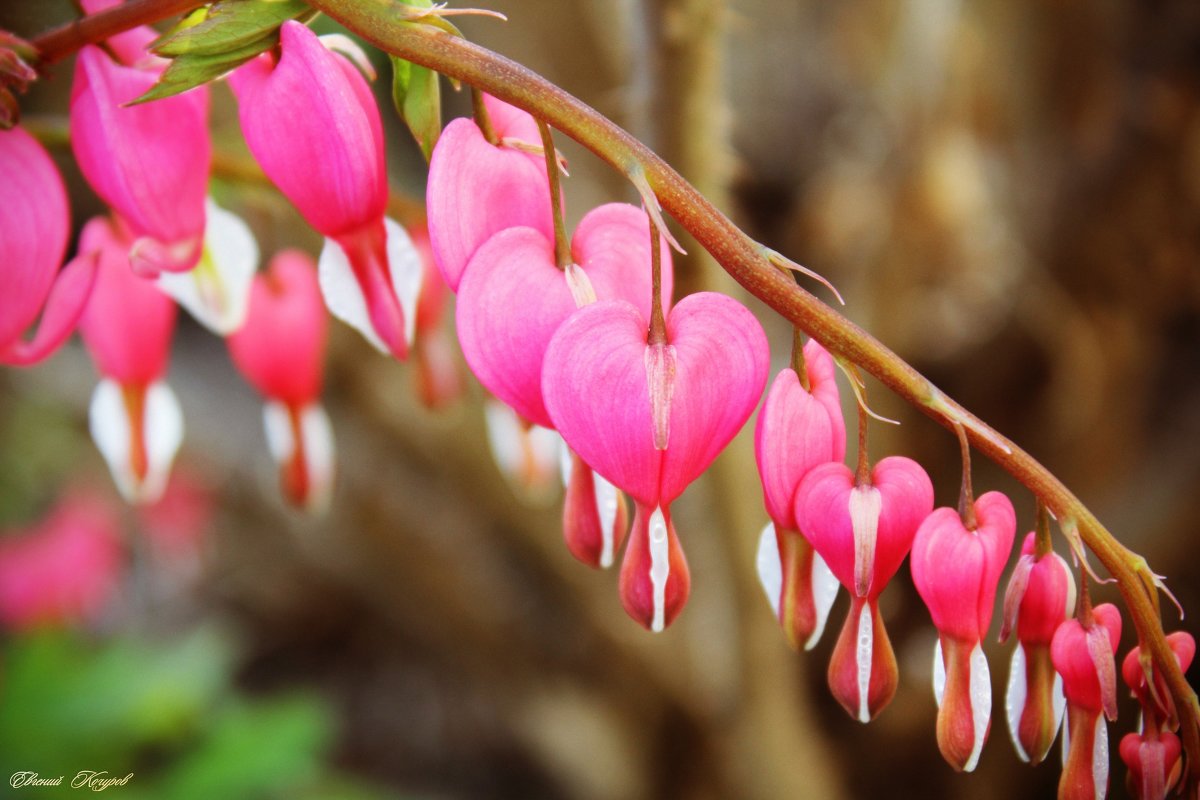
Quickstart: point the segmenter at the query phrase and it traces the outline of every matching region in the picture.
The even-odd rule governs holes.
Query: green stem
[[[1142,641],[1146,642],[1177,703],[1193,789],[1200,776],[1200,705],[1165,639],[1160,619],[1141,573],[1149,570],[1144,560],[1124,547],[1062,482],[1036,460],[950,398],[879,341],[782,275],[764,256],[761,248],[648,148],[587,105],[525,67],[477,45],[429,26],[406,23],[394,0],[309,0],[309,4],[381,49],[461,81],[531,113],[578,142],[625,175],[642,174],[664,208],[745,288],[832,352],[861,367],[947,429],[962,424],[971,443],[1040,498],[1060,521],[1073,520],[1083,541],[1116,580]],[[87,44],[140,24],[147,24],[184,12],[201,4],[195,0],[136,0],[50,31],[33,42],[42,56],[41,63],[51,63]]]
[[[556,152],[551,131],[547,124],[539,120],[538,126],[545,156],[550,194],[552,219],[555,244],[555,255],[556,265],[561,269],[565,270],[573,259],[569,241],[566,233],[561,192],[561,183]]]
[[[499,146],[501,141],[491,122],[490,117],[483,99],[483,92],[478,88],[473,86],[471,90],[473,114],[475,121],[486,141],[494,146]]]

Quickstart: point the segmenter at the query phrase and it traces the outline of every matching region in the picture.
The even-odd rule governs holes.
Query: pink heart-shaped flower
[[[601,301],[578,310],[556,332],[546,353],[542,384],[546,410],[569,446],[601,475],[649,508],[667,505],[706,468],[743,425],[762,394],[768,367],[768,347],[763,331],[751,313],[734,299],[714,292],[687,296],[670,313],[666,321],[667,340],[661,360],[668,365],[660,372],[667,391],[657,391],[663,414],[654,415],[650,375],[657,372],[653,364],[658,347],[649,344],[647,320],[637,308],[625,301]],[[665,420],[667,436],[659,437]]]
[[[608,204],[591,211],[582,221],[572,241],[572,257],[586,277],[556,267],[553,244],[541,232],[527,227],[510,228],[493,236],[475,253],[460,285],[456,317],[459,338],[465,358],[477,377],[486,387],[530,422],[549,428],[553,425],[544,405],[541,390],[543,358],[552,335],[578,305],[570,282],[590,283],[592,295],[600,299],[626,298],[648,316],[652,289],[648,222],[644,211],[627,204]],[[668,256],[664,260],[662,297],[669,302],[672,283],[670,261]]]
[[[550,197],[544,162],[541,156],[506,146],[489,144],[472,119],[461,118],[451,121],[441,133],[431,158],[426,200],[430,241],[438,267],[449,286],[457,292],[466,266],[479,247],[499,231],[518,226],[532,227],[549,239],[553,236]],[[528,116],[485,95],[485,101],[497,136],[525,139],[529,136]]]

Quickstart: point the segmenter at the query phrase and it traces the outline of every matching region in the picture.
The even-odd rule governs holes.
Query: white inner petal
[[[593,471],[592,476],[596,507],[598,512],[602,539],[602,548],[600,556],[600,566],[607,569],[612,565],[614,558],[614,550],[615,528],[620,500],[619,490],[598,474]]]
[[[533,473],[538,477],[538,481],[552,481],[559,456],[561,438],[556,431],[537,425],[531,425],[526,432],[521,429],[518,422],[518,433],[528,437],[529,452],[534,466]]]
[[[812,561],[812,579],[813,597],[816,616],[816,622],[814,630],[805,644],[805,650],[811,650],[819,642],[824,630],[833,604],[836,599],[840,583],[821,556],[814,549]]]
[[[856,594],[860,597],[865,597],[871,588],[874,566],[878,526],[881,509],[881,492],[873,486],[856,486],[849,493],[849,514],[851,520],[855,552],[854,570]]]
[[[1097,716],[1092,757],[1092,767],[1094,786],[1094,795],[1097,800],[1103,800],[1107,791],[1109,767],[1109,751],[1106,719],[1103,714]]]
[[[400,224],[389,218],[385,218],[386,246],[388,265],[393,290],[402,307],[404,315],[406,340],[411,347],[414,339],[417,314],[417,304],[422,286],[424,272],[420,254],[405,230]]]
[[[981,644],[977,643],[971,651],[969,663],[969,686],[974,735],[972,752],[963,770],[967,772],[973,771],[977,764],[985,742],[990,722],[992,699],[990,672]]]
[[[136,480],[130,468],[130,426],[120,386],[112,380],[102,379],[93,392],[89,408],[89,430],[95,444],[108,465],[114,481],[125,500],[134,502],[136,494]]]
[[[1010,735],[1018,755],[1022,761],[1027,762],[1031,759],[1024,749],[1019,737],[1020,724],[1027,698],[1027,668],[1023,645],[1018,642],[1013,652],[1010,667],[1010,672],[1006,691],[1005,706]]]
[[[147,390],[144,430],[148,467],[147,474],[139,493],[139,501],[152,502],[160,498],[166,486],[173,461],[183,440],[184,430],[182,410],[177,397],[167,384],[156,380]]]
[[[365,299],[342,246],[327,237],[318,259],[318,275],[320,287],[327,307],[333,316],[357,330],[375,348],[386,355],[390,352],[375,331],[370,319]]]
[[[869,698],[869,693],[873,662],[873,619],[869,603],[863,603],[859,617],[856,644],[856,660],[859,697],[859,721],[865,723],[870,721]]]
[[[332,493],[335,457],[335,447],[332,429],[328,415],[320,403],[313,403],[302,410],[300,426],[304,442],[305,464],[308,478],[309,494],[307,505],[310,510],[322,510],[327,507]]]
[[[1069,755],[1070,743],[1070,726],[1068,717],[1062,727],[1062,742],[1061,755],[1062,767],[1066,767]]]
[[[579,308],[595,302],[597,298],[594,288],[586,272],[576,264],[570,262],[565,269],[564,276],[576,307]]]
[[[768,522],[760,534],[756,556],[756,564],[759,582],[777,619],[780,614],[782,585],[782,567],[775,529],[773,522]]]
[[[649,550],[651,561],[650,576],[653,592],[653,615],[651,631],[660,632],[665,628],[665,591],[670,572],[669,553],[669,541],[666,523],[661,508],[656,508],[649,521]]]
[[[1066,704],[1061,675],[1055,672],[1052,693],[1052,705],[1055,722],[1055,729],[1062,725],[1064,716],[1064,712]],[[1067,726],[1063,724],[1064,736]]]
[[[264,406],[264,427],[269,451],[274,461],[278,464],[283,464],[290,460],[295,450],[295,442],[293,429],[286,405],[276,401],[268,401]]]
[[[935,644],[933,671],[933,690],[937,706],[940,708],[943,702],[946,678],[944,660],[940,637]]]
[[[564,488],[569,486],[571,478],[573,466],[573,453],[565,441],[559,435],[559,463],[562,481]]]

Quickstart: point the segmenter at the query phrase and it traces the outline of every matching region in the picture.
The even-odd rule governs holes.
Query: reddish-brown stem
[[[1191,766],[1200,762],[1200,704],[1167,643],[1145,574],[1149,569],[1144,560],[1124,547],[1059,479],[1027,453],[950,398],[882,343],[782,275],[766,258],[765,251],[647,147],[587,105],[525,67],[477,45],[429,26],[408,24],[394,0],[309,0],[309,4],[381,49],[463,82],[531,113],[577,141],[622,173],[645,181],[665,209],[746,289],[822,344],[831,353],[860,366],[944,427],[962,424],[971,443],[1042,499],[1063,527],[1074,530],[1115,579],[1137,628],[1178,705],[1183,741]],[[137,0],[54,30],[35,40],[44,64],[52,62],[87,44],[133,26],[160,20],[201,5],[193,0]],[[1192,768],[1188,778],[1194,793],[1200,772]]]
[[[962,475],[958,505],[959,514],[965,528],[970,531],[976,530],[977,525],[972,484],[970,450],[970,445],[965,430],[961,423],[955,422],[953,427],[959,441],[962,467]]]
[[[1052,543],[1050,527],[1049,513],[1044,502],[1038,497],[1036,504],[1035,549],[1035,555],[1038,560],[1052,552]]]
[[[492,125],[489,114],[483,99],[483,92],[476,87],[472,87],[471,91],[473,115],[475,121],[486,141],[494,146],[499,146],[501,141]]]
[[[811,382],[807,371],[806,360],[804,353],[804,342],[802,331],[798,328],[793,328],[793,337],[791,357],[791,367],[796,372],[800,384],[805,391],[811,392]]]
[[[869,419],[865,397],[861,397],[857,403],[858,437],[858,446],[856,476],[856,486],[869,486],[871,482],[871,474],[868,449],[868,429]],[[857,374],[851,374],[851,380],[857,380]]]
[[[664,314],[662,306],[662,266],[660,233],[652,215],[647,214],[650,239],[652,272],[651,318],[649,326],[648,339],[649,344],[665,344],[667,340]]]
[[[539,120],[538,125],[546,162],[551,204],[551,209],[554,237],[556,266],[564,270],[572,261],[572,254],[566,232],[562,204],[560,176],[556,152],[551,131],[546,123]]]

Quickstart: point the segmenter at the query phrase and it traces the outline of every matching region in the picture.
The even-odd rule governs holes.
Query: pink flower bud
[[[365,79],[346,58],[327,49],[311,30],[297,21],[283,23],[278,58],[267,52],[238,69],[229,78],[239,103],[239,118],[248,147],[270,178],[315,229],[328,238],[320,258],[321,288],[332,313],[360,331],[377,349],[400,359],[405,358],[414,332],[415,306],[421,283],[420,258],[404,230],[386,218],[387,189],[382,127],[378,109]]]
[[[1075,618],[1064,622],[1056,633],[1051,646],[1054,667],[1062,677],[1063,689],[1068,703],[1067,724],[1064,734],[1065,762],[1059,785],[1059,797],[1065,800],[1093,800],[1106,794],[1109,774],[1107,725],[1104,718],[1116,719],[1116,670],[1113,656],[1120,640],[1121,617],[1115,606],[1103,603],[1091,610],[1092,621],[1086,625]]]
[[[957,510],[945,507],[934,510],[920,526],[913,543],[911,566],[915,587],[929,609],[940,638],[934,664],[934,684],[939,706],[937,731],[939,747],[946,761],[958,771],[974,770],[990,729],[991,697],[990,673],[981,645],[991,621],[998,582],[1014,542],[1016,519],[1010,499],[998,492],[988,492],[974,502],[975,529],[966,528]]]
[[[0,537],[0,620],[7,628],[20,629],[76,622],[97,616],[112,597],[121,567],[122,551],[116,523],[111,509],[94,497],[78,495],[64,498],[47,518],[26,531]]]
[[[1180,739],[1170,731],[1160,731],[1156,734],[1130,733],[1122,738],[1119,748],[1120,756],[1128,767],[1127,788],[1130,794],[1138,800],[1164,800],[1179,781],[1182,770]]]
[[[563,515],[564,539],[571,553],[580,561],[592,567],[608,568],[612,564],[615,553],[619,550],[629,526],[628,513],[623,496],[613,485],[598,475],[577,455],[563,445],[565,493]]]
[[[1057,627],[1072,615],[1075,605],[1075,585],[1070,566],[1053,551],[1038,558],[1036,551],[1036,535],[1031,531],[1024,541],[1021,555],[1010,579],[1004,602],[1004,619],[1000,635],[1001,642],[1015,629],[1018,641],[1013,653],[1006,697],[1006,707],[1010,733],[1021,760],[1037,764],[1045,758],[1061,724],[1065,702],[1060,678],[1053,668],[1050,653],[1050,645]]]
[[[796,522],[836,577],[851,594],[852,606],[830,662],[828,678],[831,691],[850,715],[866,723],[890,703],[898,680],[895,658],[878,612],[877,599],[910,550],[918,526],[933,506],[933,487],[925,471],[914,461],[901,457],[888,457],[876,464],[868,482],[858,486],[851,470],[841,463],[827,463],[811,469],[798,486],[794,503]]]
[[[280,252],[273,258],[266,274],[257,276],[252,285],[248,318],[242,328],[227,338],[230,353],[241,374],[268,400],[264,417],[269,447],[280,468],[281,484],[286,498],[297,507],[318,511],[327,504],[332,486],[333,464],[333,439],[327,416],[319,401],[328,324],[313,262],[306,254],[293,250]]]
[[[1122,675],[1125,682],[1132,690],[1147,716],[1154,716],[1156,725],[1174,728],[1178,725],[1173,699],[1164,678],[1147,656],[1146,661],[1142,660],[1141,646],[1132,648],[1122,663]],[[1195,639],[1186,631],[1178,631],[1167,635],[1166,640],[1182,670],[1186,672],[1192,663],[1196,649]],[[1154,675],[1153,692],[1147,679],[1147,675]]]
[[[86,46],[78,54],[71,102],[70,125],[72,147],[82,173],[98,195],[127,222],[135,239],[129,259],[141,274],[155,275],[160,271],[180,271],[192,268],[200,258],[205,224],[205,200],[212,149],[207,128],[208,88],[200,87],[183,94],[135,105],[128,104],[154,86],[161,72],[161,61],[128,66],[116,62],[98,46]]]
[[[437,265],[450,288],[457,292],[468,263],[479,247],[496,233],[512,227],[531,227],[549,241],[553,236],[553,224],[544,157],[500,143],[496,145],[489,143],[471,118],[450,121],[442,132],[432,154],[427,185],[427,204],[430,240]],[[484,101],[493,127],[500,139],[515,138],[530,142],[541,142],[534,118],[485,94]]]
[[[0,286],[0,363],[27,365],[48,357],[69,336],[82,312],[95,275],[95,261],[79,258],[59,273],[68,239],[69,216],[66,192],[54,163],[38,142],[24,130],[18,127],[0,133],[0,175],[4,176],[5,199],[0,204],[0,259],[4,276]],[[41,313],[44,319],[35,338],[27,343],[20,338]]]
[[[811,649],[819,640],[838,587],[822,557],[815,552],[796,524],[793,502],[799,482],[813,468],[822,463],[842,461],[845,457],[846,437],[832,358],[817,341],[811,340],[803,347],[810,390],[804,390],[794,369],[784,369],[777,375],[758,417],[755,442],[757,463],[763,485],[765,505],[773,523],[763,532],[760,546],[759,575],[771,602],[793,648]],[[774,546],[773,554],[763,549]]]
[[[652,510],[638,502],[627,550],[621,567],[619,589],[622,604],[628,615],[653,632],[660,632],[676,618],[686,602],[690,592],[690,574],[686,560],[670,518],[669,507],[663,506]]]
[[[136,276],[129,267],[129,239],[109,221],[99,217],[86,224],[81,239],[80,253],[96,258],[98,265],[96,283],[80,323],[82,337],[103,378],[92,397],[89,420],[92,436],[104,456],[123,495],[132,502],[153,502],[164,490],[171,465],[182,438],[182,414],[175,395],[163,380],[176,316],[176,305],[149,280]]]
[[[413,243],[420,256],[423,274],[416,313],[416,331],[414,345],[414,375],[419,399],[427,408],[434,409],[443,407],[460,397],[467,388],[457,354],[457,347],[444,329],[443,320],[449,301],[450,292],[435,264],[426,228],[422,225],[409,230]]]

